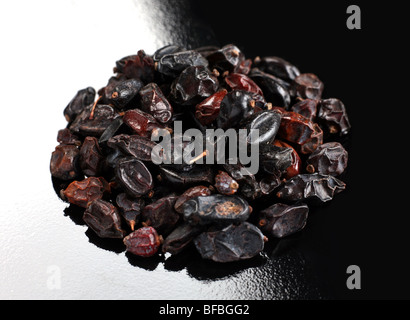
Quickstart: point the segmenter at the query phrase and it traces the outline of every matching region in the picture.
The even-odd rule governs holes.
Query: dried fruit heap
[[[338,193],[345,189],[345,184],[338,178],[347,167],[348,153],[337,140],[349,133],[350,125],[344,104],[338,99],[322,99],[324,83],[313,73],[301,73],[296,66],[278,57],[258,57],[248,60],[237,46],[207,47],[190,50],[171,45],[160,49],[151,56],[141,50],[135,55],[127,56],[116,62],[114,74],[98,93],[91,86],[78,92],[63,111],[69,125],[58,132],[58,144],[51,157],[50,170],[54,180],[63,187],[59,195],[73,205],[84,208],[83,221],[101,238],[121,238],[130,254],[148,257],[164,251],[175,255],[193,244],[203,258],[221,262],[227,262],[250,258],[260,253],[269,238],[282,238],[299,231],[306,225],[310,205],[330,201]],[[259,130],[258,140],[252,140],[250,134],[246,138],[246,145],[259,144],[259,170],[257,174],[246,173],[243,163],[198,164],[196,160],[212,156],[206,151],[194,161],[176,163],[176,156],[171,154],[170,163],[156,165],[150,156],[157,145],[153,138],[162,128],[171,132],[171,148],[184,150],[190,144],[173,131],[174,121],[181,121],[185,130],[195,128],[203,132],[208,128]]]

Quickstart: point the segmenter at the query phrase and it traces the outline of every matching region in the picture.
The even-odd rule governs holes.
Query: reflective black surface
[[[0,298],[5,299],[325,299],[404,296],[408,277],[393,283],[378,275],[391,266],[386,260],[395,261],[393,251],[385,250],[392,247],[378,237],[382,233],[377,211],[384,208],[382,204],[376,208],[362,205],[364,197],[360,191],[376,180],[367,180],[365,157],[370,153],[370,144],[363,145],[362,84],[366,82],[364,75],[369,66],[364,51],[365,33],[348,31],[345,24],[347,3],[334,4],[318,9],[306,3],[298,7],[284,4],[266,7],[264,1],[241,4],[231,1],[133,1],[122,2],[102,2],[99,7],[79,2],[41,2],[35,6],[26,0],[27,13],[20,13],[16,4],[7,9],[15,19],[2,20],[12,32],[4,40],[16,43],[2,58],[3,73],[9,76],[4,87],[14,94],[3,96],[3,105],[7,106],[2,117],[3,150],[10,150],[0,159],[3,172],[0,223],[2,230],[0,234]],[[57,131],[66,125],[62,110],[78,89],[88,86],[98,89],[106,84],[116,60],[144,48],[150,54],[163,45],[171,43],[193,48],[205,45],[236,43],[250,59],[260,55],[277,55],[289,60],[303,71],[316,73],[325,83],[324,97],[339,97],[347,106],[353,130],[344,143],[349,152],[349,168],[342,178],[347,184],[347,189],[330,203],[311,210],[306,229],[286,239],[269,242],[263,255],[247,261],[222,265],[202,260],[193,248],[177,256],[164,255],[150,259],[143,259],[126,254],[121,241],[100,240],[81,220],[82,211],[61,201],[57,195],[61,186],[52,182],[48,168],[51,153],[56,145]],[[346,289],[346,270],[349,265],[361,266],[363,274],[363,290],[353,291]],[[35,47],[28,58],[26,49]],[[11,84],[31,83],[24,86]]]

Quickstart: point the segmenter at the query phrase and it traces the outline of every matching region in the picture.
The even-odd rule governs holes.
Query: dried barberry
[[[243,74],[237,73],[232,73],[230,74],[224,78],[225,81],[232,90],[240,90],[249,92],[257,94],[263,97],[263,92],[254,81],[247,76]]]
[[[260,146],[260,165],[264,171],[271,174],[275,174],[279,172],[286,171],[292,164],[293,158],[292,154],[293,152],[291,148],[284,147],[280,147],[270,144],[264,144]]]
[[[117,162],[115,173],[117,181],[122,187],[130,197],[137,198],[145,195],[152,190],[153,186],[153,180],[150,172],[144,164],[144,163],[134,158],[123,158]]]
[[[70,180],[74,179],[79,176],[79,172],[77,163],[80,153],[79,149],[74,145],[60,145],[55,148],[55,150],[52,154],[50,162],[50,171],[53,177],[63,180]]]
[[[143,257],[150,257],[156,254],[161,244],[161,238],[153,227],[143,227],[133,232],[124,238],[123,241],[126,247],[127,252],[129,252],[135,255]]]
[[[198,67],[196,66],[207,67],[209,62],[199,53],[193,50],[189,50],[187,51],[177,52],[164,55],[159,61],[157,68],[158,72],[166,76],[173,77],[177,77],[181,72],[189,67]]]
[[[136,105],[136,99],[139,92],[144,85],[142,81],[138,79],[130,79],[123,81],[119,82],[112,90],[113,91],[108,91],[108,97],[107,102],[112,105],[119,109],[125,109]]]
[[[214,261],[223,263],[242,260],[251,258],[259,254],[264,249],[264,243],[266,239],[260,230],[252,224],[247,222],[244,222],[238,225],[230,225],[223,229],[222,230],[205,232],[199,235],[194,241],[196,247],[198,251],[204,259],[210,259]]]
[[[320,145],[309,157],[306,162],[307,164],[307,171],[311,173],[315,172],[326,175],[338,176],[338,175],[342,174],[347,166],[348,158],[348,153],[345,149],[340,143],[336,142],[330,142]]]
[[[137,135],[130,135],[122,134],[111,138],[107,141],[107,146],[113,149],[119,150],[120,152],[126,156],[130,156],[134,157],[139,160],[144,161],[151,161],[151,156],[153,148],[156,146],[156,143],[147,138]]]
[[[216,120],[217,127],[225,130],[229,128],[236,127],[241,121],[254,113],[255,102],[251,93],[245,91],[235,90],[228,93],[221,102],[220,109],[218,116]]]
[[[316,117],[317,113],[318,105],[319,100],[308,99],[304,99],[295,104],[290,108],[291,110],[292,111],[297,113],[312,121],[314,121]]]
[[[262,71],[284,80],[288,82],[292,82],[296,77],[300,75],[299,69],[295,66],[282,58],[273,56],[266,57],[257,57],[254,62],[256,67]]]
[[[238,182],[233,179],[229,174],[223,171],[219,171],[219,172],[215,177],[215,186],[219,193],[225,195],[231,195],[235,194],[238,190],[239,186]]]
[[[172,84],[171,93],[174,101],[182,105],[196,105],[213,94],[218,91],[219,83],[217,78],[209,72],[207,68],[203,66],[193,66],[186,68]]]
[[[221,103],[228,92],[226,89],[222,89],[204,100],[196,106],[195,116],[203,126],[209,125],[215,120],[216,120],[219,114],[220,108]]]
[[[160,175],[162,180],[167,182],[172,185],[176,188],[186,187],[190,187],[196,184],[207,183],[211,184],[214,180],[214,172],[210,167],[202,165],[196,165],[189,171],[182,171],[178,170],[165,166],[160,166]]]
[[[163,124],[167,123],[172,119],[173,113],[173,109],[171,105],[157,84],[153,83],[149,83],[138,92],[141,98],[141,109],[145,112],[150,114],[159,122]]]
[[[211,195],[211,191],[208,187],[204,186],[196,186],[188,189],[182,194],[178,197],[176,201],[174,206],[175,210],[179,213],[183,213],[183,204],[187,201],[193,198],[200,196],[207,196]]]
[[[108,202],[100,199],[96,199],[89,204],[83,216],[84,221],[99,237],[104,238],[123,238],[127,232],[121,229],[121,219],[118,210],[115,206]]]
[[[349,119],[344,104],[338,99],[329,99],[321,100],[319,104],[318,118],[322,120],[325,124],[331,134],[337,133],[340,135],[345,135],[349,132],[351,127]]]
[[[290,105],[291,101],[291,97],[288,88],[289,85],[282,80],[270,74],[265,73],[257,69],[252,69],[249,76],[262,90],[264,94],[265,99],[269,102],[276,106],[286,108]]]
[[[315,74],[309,73],[301,74],[295,78],[293,84],[293,88],[295,92],[297,97],[304,99],[312,99],[317,100],[321,99],[324,88],[324,84]]]
[[[315,202],[327,202],[333,199],[334,196],[344,190],[346,187],[345,183],[338,179],[332,176],[315,173],[316,174],[300,174],[285,182],[279,189],[277,193],[277,197],[284,200],[289,201],[313,200]]]
[[[98,199],[103,199],[104,195],[110,193],[111,188],[108,182],[102,177],[90,177],[80,181],[74,181],[62,192],[63,196],[69,203],[85,208],[87,207],[88,203]]]
[[[177,45],[169,45],[159,49],[151,57],[142,50],[116,61],[115,73],[98,92],[99,98],[95,100],[95,90],[90,87],[79,91],[63,111],[68,122],[67,128],[59,131],[57,140],[60,144],[52,154],[50,169],[55,187],[62,199],[86,209],[83,216],[86,223],[100,237],[123,238],[126,234],[122,227],[133,232],[123,239],[128,252],[145,257],[154,256],[160,249],[163,234],[166,238],[161,251],[176,255],[193,242],[203,258],[221,262],[235,261],[255,257],[263,248],[266,240],[261,231],[270,236],[280,238],[288,236],[304,228],[310,208],[301,201],[311,204],[327,202],[347,187],[343,182],[335,177],[343,173],[347,165],[347,152],[339,142],[323,143],[334,134],[345,135],[351,130],[344,103],[337,99],[322,99],[324,84],[315,74],[301,73],[296,66],[281,58],[273,56],[250,59],[235,45],[229,44],[221,48],[211,46],[188,50]],[[232,140],[239,142],[239,148],[245,146],[253,164],[258,155],[258,172],[250,171],[241,157],[244,153],[233,153],[231,147]],[[194,129],[203,135],[190,137],[180,132],[181,125],[175,121],[182,121],[182,131]],[[197,138],[206,146],[204,150],[196,150]],[[219,153],[230,150],[228,159]],[[232,130],[236,130],[235,139],[231,139]],[[263,209],[263,203],[270,203],[270,207]],[[258,208],[252,216],[252,205]],[[218,165],[211,165],[208,160],[214,160]],[[256,147],[259,155],[252,154]],[[217,134],[229,130],[229,134]]]
[[[294,205],[290,205],[279,203],[277,203],[265,209],[260,212],[258,225],[265,234],[278,238],[282,238],[290,235],[302,230],[305,226],[307,221],[309,210],[308,206],[306,204]]]
[[[80,138],[76,135],[71,132],[68,128],[66,128],[58,131],[57,140],[60,144],[65,145],[70,145],[81,146],[82,143]]]
[[[100,137],[103,133],[109,126],[113,120],[119,117],[119,114],[115,111],[113,107],[108,105],[100,105],[98,104],[94,106],[91,105],[85,108],[76,118],[68,128],[74,133],[80,134],[85,137],[90,136]]]
[[[281,122],[281,116],[279,112],[273,111],[261,111],[249,116],[243,120],[240,124],[241,129],[247,130],[248,134],[246,138],[247,144],[264,144],[272,142],[275,138],[279,130]],[[254,135],[253,137],[253,130],[259,130],[258,133],[256,140]]]
[[[171,195],[161,198],[156,201],[155,202],[145,206],[141,213],[141,220],[144,226],[152,226],[158,232],[163,235],[170,233],[176,225],[180,218],[180,215],[174,210],[174,206],[177,199],[177,195]]]
[[[173,230],[171,234],[166,237],[162,246],[162,252],[168,252],[172,254],[176,254],[180,253],[183,249],[191,243],[195,237],[199,235],[202,231],[202,228],[197,226],[193,226],[187,223],[184,223]]]
[[[237,222],[246,221],[249,217],[251,210],[247,201],[237,196],[229,196],[218,194],[204,197],[201,196],[191,199],[184,203],[183,208],[183,213],[185,221],[186,221],[193,225],[203,225],[216,224],[225,225]]]
[[[308,140],[302,144],[297,146],[298,148],[299,153],[304,154],[309,154],[313,152],[323,143],[324,135],[323,131],[320,126],[316,123],[313,123],[313,132]]]
[[[282,113],[282,117],[279,131],[277,136],[287,141],[301,145],[308,141],[311,137],[315,130],[314,127],[314,123],[308,119],[299,114],[295,112],[286,111]]]
[[[154,64],[154,60],[150,56],[145,54],[144,50],[139,50],[137,55],[133,55],[125,57],[121,59],[116,62],[116,67],[114,68],[114,72],[123,74],[126,78],[131,79],[138,79],[145,83],[148,83],[154,80],[155,74]]]
[[[289,179],[299,174],[301,169],[301,164],[302,162],[300,157],[296,150],[290,145],[283,141],[277,139],[272,143],[276,146],[284,148],[288,148],[292,150],[291,157],[292,158],[291,165],[286,169],[286,173],[284,177],[287,179]]]
[[[232,72],[237,70],[241,68],[241,64],[245,59],[244,55],[238,47],[232,44],[229,44],[212,53],[207,56],[211,69],[217,69],[221,74],[226,71]]]
[[[86,107],[93,103],[96,94],[95,89],[91,87],[86,88],[78,91],[76,95],[74,97],[69,103],[64,110],[64,114],[68,122],[72,122]]]
[[[134,199],[129,198],[126,193],[120,193],[116,198],[116,203],[120,210],[120,213],[124,218],[126,222],[130,227],[132,231],[134,231],[134,227],[139,223],[140,217],[141,212],[144,206],[144,201],[142,198]]]
[[[152,57],[155,62],[159,62],[162,57],[169,54],[171,55],[179,52],[183,52],[187,50],[186,49],[177,45],[168,45],[161,48],[156,51],[155,52]]]
[[[123,119],[124,123],[126,124],[137,134],[144,137],[151,137],[152,132],[163,128],[163,126],[159,124],[155,118],[151,115],[138,109],[133,109],[125,112]]]
[[[95,137],[86,137],[82,146],[80,150],[80,156],[79,160],[81,169],[84,174],[88,176],[98,176],[101,174],[104,158],[100,147],[98,141]]]

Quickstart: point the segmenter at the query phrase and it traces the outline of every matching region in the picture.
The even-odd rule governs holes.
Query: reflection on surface
[[[101,249],[118,254],[133,267],[147,271],[152,272],[148,277],[159,277],[164,276],[168,273],[175,273],[181,276],[185,273],[197,281],[199,286],[204,290],[212,282],[219,291],[211,292],[218,298],[243,299],[320,299],[329,298],[328,294],[321,290],[315,274],[314,266],[308,261],[312,259],[309,250],[303,250],[301,244],[304,240],[304,231],[285,239],[279,240],[272,239],[267,244],[263,253],[251,259],[247,260],[222,264],[202,259],[192,243],[183,251],[177,255],[159,254],[149,258],[144,258],[125,252],[125,247],[121,239],[103,239],[97,236],[89,227],[85,232],[89,242]],[[85,209],[70,204],[64,212],[75,224],[85,225],[82,219],[82,215]],[[58,196],[61,182],[53,178],[54,188]],[[198,283],[202,283],[206,286],[203,287]]]
[[[167,44],[176,44],[190,49],[213,44],[217,44],[213,30],[198,17],[193,15],[192,5],[192,1],[154,0],[133,0],[139,11],[144,13],[144,18],[146,23],[149,27],[150,32],[155,34],[155,44],[157,49]]]
[[[309,265],[309,251],[303,251],[300,245],[303,240],[303,232],[282,240],[272,240],[267,244],[263,253],[251,259],[242,261],[222,264],[202,259],[192,244],[178,255],[161,254],[148,258],[139,257],[128,253],[123,254],[131,265],[149,271],[154,272],[158,275],[164,274],[161,268],[166,272],[180,272],[184,271],[191,277],[201,282],[208,284],[213,282],[224,291],[228,287],[233,290],[228,297],[235,299],[317,299],[328,298],[323,291],[319,290],[319,286],[315,277],[314,266]],[[102,249],[119,254],[125,253],[125,247],[120,239],[103,239],[98,237],[89,227],[85,233],[91,243]],[[64,211],[76,224],[85,225],[81,217],[85,209],[71,205]],[[238,291],[232,289],[232,287],[243,288]]]
[[[154,0],[114,1],[42,1],[1,2],[1,6],[8,2],[12,6],[0,12],[15,12],[0,20],[2,30],[14,30],[5,34],[5,41],[13,44],[13,50],[3,52],[2,67],[7,83],[1,86],[9,93],[2,98],[5,111],[3,150],[13,150],[0,159],[4,182],[1,200],[0,266],[1,298],[34,299],[288,299],[325,297],[315,278],[316,257],[311,258],[311,252],[302,246],[306,239],[295,238],[275,243],[262,255],[248,261],[226,265],[203,261],[193,248],[177,256],[162,255],[152,259],[144,259],[126,254],[121,241],[108,241],[98,238],[82,221],[83,209],[68,205],[59,199],[59,191],[65,187],[63,182],[51,181],[48,167],[51,154],[57,143],[55,138],[58,130],[65,126],[62,110],[78,89],[88,86],[103,87],[117,59],[142,49],[152,54],[157,48],[170,43],[180,44],[189,48],[215,43],[212,32],[190,15],[190,1]],[[55,292],[47,287],[47,268],[51,265],[61,268],[61,289]],[[24,64],[25,83],[23,95],[20,91],[21,75],[10,61],[27,61],[27,48],[37,48],[30,52],[30,63]],[[153,285],[146,291],[147,279]],[[23,115],[15,122],[16,114]]]

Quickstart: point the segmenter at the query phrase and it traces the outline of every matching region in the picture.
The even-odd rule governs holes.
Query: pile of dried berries
[[[160,49],[151,56],[141,50],[135,55],[125,57],[116,62],[114,75],[98,93],[91,87],[78,91],[63,112],[69,124],[57,134],[58,145],[52,154],[50,168],[53,179],[65,182],[61,197],[73,205],[85,208],[83,220],[100,238],[122,238],[128,252],[143,257],[153,256],[160,251],[177,254],[189,245],[194,245],[203,258],[221,262],[228,262],[251,258],[260,253],[268,239],[285,237],[303,229],[307,220],[310,204],[327,202],[344,189],[346,185],[336,177],[343,173],[347,165],[348,155],[342,144],[334,141],[350,132],[350,125],[344,104],[339,99],[321,99],[324,85],[315,74],[300,72],[297,67],[278,57],[246,58],[239,48],[233,45],[227,45],[221,48],[209,47],[187,50],[178,46],[171,45]],[[189,142],[178,139],[172,129],[174,121],[181,121],[185,129],[196,128],[204,132],[207,128],[259,130],[257,142],[247,138],[246,144],[259,143],[259,170],[257,174],[245,173],[245,166],[240,163],[210,164],[186,163],[154,164],[150,155],[157,144],[152,138],[161,128],[171,132],[173,148],[186,148]]]

